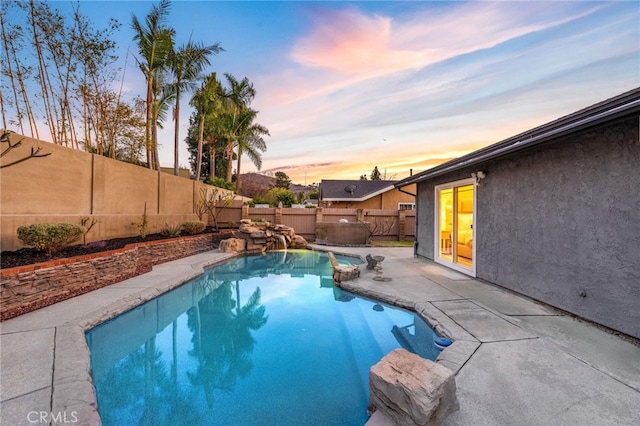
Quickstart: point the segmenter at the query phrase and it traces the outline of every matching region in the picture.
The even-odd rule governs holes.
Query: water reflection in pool
[[[414,314],[355,296],[334,286],[331,267],[326,254],[304,251],[290,251],[238,258],[208,270],[200,277],[109,322],[95,328],[87,333],[100,415],[104,425],[142,424],[161,425],[362,425],[367,421],[368,371],[385,354],[401,346],[432,360],[438,355],[430,327]]]

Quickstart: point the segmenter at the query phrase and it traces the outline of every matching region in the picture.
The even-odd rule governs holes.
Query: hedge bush
[[[187,234],[192,235],[200,233],[204,231],[206,227],[205,223],[201,221],[187,221],[182,224],[182,228]]]
[[[64,247],[81,238],[85,231],[83,227],[75,224],[61,223],[52,224],[47,223],[19,226],[17,230],[18,237],[23,243],[36,249],[46,251],[49,256]]]

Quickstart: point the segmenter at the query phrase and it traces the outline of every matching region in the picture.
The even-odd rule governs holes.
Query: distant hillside
[[[257,173],[248,173],[242,174],[241,181],[241,195],[248,197],[253,197],[258,194],[263,193],[267,191],[274,186],[276,181],[275,177],[268,176]],[[309,193],[312,189],[311,187],[292,183],[289,188],[290,191],[296,194],[303,192]]]

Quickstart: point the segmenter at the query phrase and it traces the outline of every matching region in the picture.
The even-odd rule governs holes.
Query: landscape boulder
[[[236,238],[231,238],[220,241],[219,250],[222,252],[244,252],[246,247],[246,243],[244,239]]]
[[[295,234],[293,228],[283,225],[273,225],[269,222],[264,221],[258,222],[254,222],[249,219],[242,219],[238,230],[233,232],[233,238],[221,241],[220,246],[220,250],[224,252],[232,252],[263,253],[269,250],[274,250],[290,248],[303,248],[310,249],[309,245],[303,237]],[[229,241],[231,240],[240,240],[238,241]]]
[[[369,410],[371,414],[377,411],[382,411],[385,417],[391,420],[393,424],[411,426],[433,426],[441,424],[444,419],[459,408],[456,393],[455,375],[452,371],[441,365],[400,348],[391,352],[371,368],[369,376],[370,395]]]
[[[335,283],[340,283],[346,281],[352,280],[360,276],[360,269],[355,265],[340,265],[332,252],[328,252],[328,256],[332,265],[333,271],[333,279]]]

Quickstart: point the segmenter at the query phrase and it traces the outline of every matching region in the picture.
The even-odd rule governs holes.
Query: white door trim
[[[476,179],[471,178],[455,181],[439,185],[434,187],[434,236],[433,240],[434,256],[434,261],[455,270],[475,278],[476,276],[476,252],[477,242],[476,238],[477,220],[477,188]],[[439,236],[440,224],[440,201],[439,192],[446,189],[463,186],[473,185],[473,220],[472,236],[473,240],[472,251],[472,264],[471,268],[450,261],[439,256],[440,240]]]

